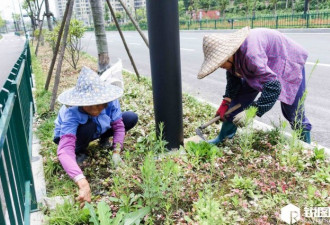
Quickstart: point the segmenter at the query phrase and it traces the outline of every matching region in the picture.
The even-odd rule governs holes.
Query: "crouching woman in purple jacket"
[[[305,72],[304,67],[308,54],[305,49],[297,43],[275,30],[260,28],[250,30],[248,26],[236,32],[229,34],[216,34],[206,35],[203,40],[204,61],[198,75],[199,80],[203,78],[220,68],[227,70],[227,81],[226,90],[221,104],[216,114],[224,121],[221,129],[218,137],[208,142],[215,144],[222,142],[226,138],[230,138],[234,136],[238,126],[244,125],[244,121],[246,116],[245,109],[250,106],[254,106],[258,109],[256,115],[260,117],[265,113],[271,109],[278,99],[281,103],[282,115],[289,121],[292,129],[300,131],[300,139],[308,143],[311,141],[310,134],[312,126],[305,115],[304,106],[301,102],[305,89]],[[227,110],[240,102],[242,106],[240,109],[233,112],[224,120],[224,116]],[[260,92],[260,96],[256,101],[255,99]]]
[[[86,150],[90,142],[99,138],[99,143],[102,147],[113,148],[123,148],[123,144],[126,132],[135,126],[138,120],[138,116],[133,112],[121,112],[120,105],[118,98],[122,96],[123,90],[117,86],[105,84],[94,71],[84,66],[79,75],[77,83],[75,87],[68,90],[59,95],[58,101],[63,104],[55,121],[54,141],[58,146],[57,152],[58,158],[64,169],[70,177],[76,183],[79,188],[79,195],[76,199],[83,205],[85,201],[91,202],[91,193],[89,184],[78,164],[80,164],[86,157]],[[113,137],[112,145],[109,142],[109,136]]]

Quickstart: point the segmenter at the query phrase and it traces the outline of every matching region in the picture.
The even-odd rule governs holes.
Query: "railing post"
[[[276,15],[276,29],[278,29],[278,15]]]
[[[254,26],[254,19],[255,18],[251,17],[251,26],[252,30]]]
[[[201,26],[202,20],[200,20],[199,23],[199,28],[201,31]]]
[[[309,15],[310,14],[306,13],[306,18],[307,16],[306,21],[306,27],[309,28]]]
[[[234,19],[231,19],[231,29],[234,29]]]

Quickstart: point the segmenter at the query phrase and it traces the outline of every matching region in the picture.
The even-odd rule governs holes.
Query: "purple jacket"
[[[275,80],[279,80],[282,89],[279,98],[280,101],[290,105],[292,104],[294,100],[302,80],[302,71],[308,56],[307,51],[301,46],[278,31],[264,28],[251,29],[249,35],[240,47],[235,54],[235,68],[237,73],[241,74],[250,86],[258,91],[262,91],[263,84],[269,81]]]

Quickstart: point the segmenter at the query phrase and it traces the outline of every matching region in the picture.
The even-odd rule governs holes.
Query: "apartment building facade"
[[[89,0],[74,0],[73,17],[79,20],[84,22],[84,24],[88,26],[92,24],[92,17],[90,5]],[[122,2],[127,6],[125,7],[134,14],[134,11],[137,9],[146,7],[146,0],[122,0]],[[55,0],[56,2],[56,10],[61,20],[63,16],[65,11],[66,5],[67,0]],[[110,4],[111,4],[115,12],[124,12],[124,10],[122,6],[118,0],[110,0]],[[102,0],[103,2],[103,6],[106,5],[106,0]]]

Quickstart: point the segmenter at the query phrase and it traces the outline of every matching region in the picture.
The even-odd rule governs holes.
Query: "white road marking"
[[[191,49],[183,48],[179,48],[184,51],[188,51],[192,52],[196,50],[195,49]]]
[[[321,66],[330,67],[330,64],[326,64],[318,63],[317,66]],[[306,62],[307,65],[315,65],[315,62]]]

